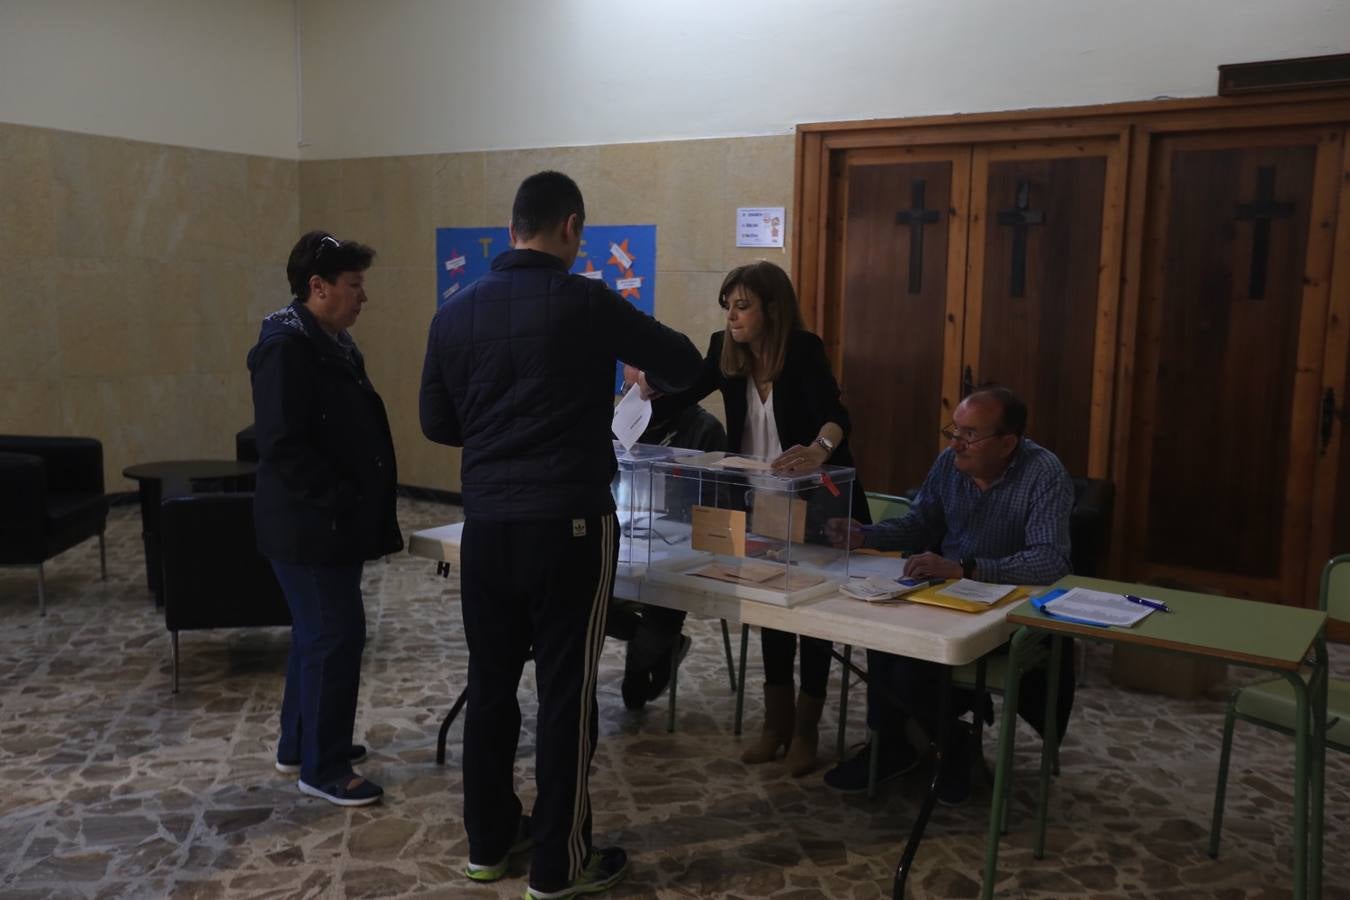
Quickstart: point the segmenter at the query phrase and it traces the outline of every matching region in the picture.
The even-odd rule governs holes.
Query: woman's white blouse
[[[746,378],[747,400],[747,411],[741,447],[741,453],[764,459],[772,460],[781,455],[783,451],[777,429],[773,404],[772,388],[766,400],[761,399],[753,378]]]

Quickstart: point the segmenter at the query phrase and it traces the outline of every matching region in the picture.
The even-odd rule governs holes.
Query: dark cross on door
[[[1010,297],[1021,297],[1025,295],[1027,239],[1027,227],[1044,223],[1044,212],[1040,210],[1030,210],[1029,205],[1029,181],[1024,179],[1018,182],[1014,208],[997,212],[998,224],[1012,226],[1013,236]]]
[[[1236,208],[1236,219],[1253,221],[1253,232],[1249,287],[1249,299],[1264,299],[1270,239],[1270,224],[1274,218],[1291,218],[1295,204],[1274,202],[1275,166],[1262,166],[1257,171],[1257,195],[1254,202],[1239,204]]]
[[[936,210],[925,209],[925,193],[926,183],[924,179],[914,179],[911,186],[912,194],[911,208],[897,212],[896,223],[910,226],[910,249],[908,279],[908,291],[912,294],[921,294],[924,233],[924,225],[938,223],[940,213]]]

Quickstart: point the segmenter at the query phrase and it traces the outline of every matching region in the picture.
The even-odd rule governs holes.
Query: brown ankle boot
[[[794,731],[785,761],[791,775],[798,778],[810,773],[817,767],[818,727],[824,703],[823,698],[817,698],[803,692],[797,698]]]
[[[741,761],[747,764],[760,764],[774,759],[780,747],[787,747],[792,737],[795,717],[792,685],[772,685],[766,684],[764,688],[765,696],[765,719],[760,736],[743,751]]]

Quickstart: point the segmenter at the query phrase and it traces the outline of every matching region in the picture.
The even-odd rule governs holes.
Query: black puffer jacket
[[[568,273],[562,259],[534,250],[510,250],[495,258],[491,270],[440,308],[431,325],[421,388],[420,412],[423,431],[434,442],[463,447],[461,491],[466,515],[505,521],[592,516],[615,510],[609,485],[616,468],[611,436],[616,359],[643,369],[655,389],[680,390],[692,383],[702,361],[692,342],[641,312],[600,282]]]
[[[366,374],[363,358],[346,334],[338,341],[326,334],[306,307],[297,301],[263,319],[258,342],[247,356],[252,382],[259,465],[254,507],[259,549],[269,559],[305,565],[342,565],[373,559],[403,548],[395,510],[397,477],[394,450],[385,407]]]

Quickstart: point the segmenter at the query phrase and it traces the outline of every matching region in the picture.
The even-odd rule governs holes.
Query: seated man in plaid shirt
[[[906,516],[869,526],[840,521],[837,537],[851,546],[910,552],[903,574],[921,578],[966,578],[993,583],[1043,586],[1070,573],[1069,523],[1074,489],[1065,468],[1053,453],[1023,436],[1027,418],[1026,404],[1008,388],[985,386],[961,401],[943,435],[951,444],[937,458]],[[869,650],[868,723],[880,740],[878,783],[914,768],[920,756],[905,736],[906,717],[911,715],[930,736],[938,732],[940,665]],[[968,798],[973,737],[961,723],[952,722],[938,786],[938,800],[956,805]],[[826,784],[841,790],[864,790],[868,781],[870,745],[825,774]],[[950,713],[953,719],[971,707],[971,692],[954,690]]]

